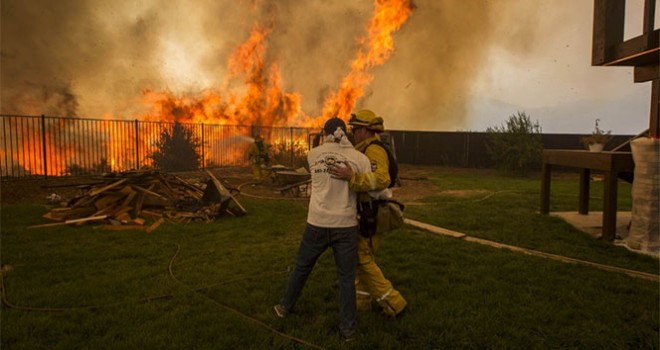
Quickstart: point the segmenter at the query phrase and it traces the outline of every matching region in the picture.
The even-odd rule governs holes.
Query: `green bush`
[[[489,136],[486,146],[489,155],[496,165],[497,169],[508,174],[523,176],[527,175],[529,171],[539,169],[541,162],[542,147],[541,136],[541,128],[537,121],[533,123],[530,118],[523,112],[517,112],[517,114],[510,116],[505,125],[490,127],[486,130]]]
[[[180,171],[198,169],[201,164],[201,157],[198,150],[202,144],[190,129],[184,128],[182,124],[176,122],[171,131],[165,130],[161,133],[160,138],[156,143],[157,151],[153,152],[149,157],[153,160],[154,167],[167,171]]]

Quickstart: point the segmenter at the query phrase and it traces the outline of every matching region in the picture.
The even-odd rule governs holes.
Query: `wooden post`
[[[589,209],[590,184],[590,174],[591,170],[586,168],[580,170],[579,189],[579,214],[588,215]]]
[[[656,78],[652,80],[651,104],[650,109],[650,113],[649,136],[652,138],[660,138],[660,124],[659,120],[660,106],[660,78]]]
[[[595,0],[594,5],[593,35],[592,44],[592,65],[602,65],[610,61],[613,56],[611,50],[612,46],[623,42],[625,11],[625,1],[619,0]]]
[[[609,171],[605,173],[604,180],[604,195],[603,216],[602,239],[609,242],[614,240],[616,233],[617,198],[617,173],[614,171]]]
[[[542,177],[541,194],[540,213],[543,215],[548,215],[549,213],[550,190],[552,165],[544,162],[542,166]]]

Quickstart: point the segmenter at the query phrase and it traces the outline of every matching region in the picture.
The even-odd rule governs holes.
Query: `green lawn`
[[[659,283],[581,265],[569,264],[435,235],[408,226],[387,235],[377,260],[387,275],[410,303],[405,316],[397,321],[386,320],[376,311],[359,313],[359,333],[354,342],[343,345],[334,329],[338,319],[338,287],[331,254],[324,254],[313,272],[294,313],[285,319],[276,318],[272,309],[283,291],[305,221],[306,202],[238,197],[250,213],[242,218],[225,217],[212,224],[164,224],[151,234],[134,231],[106,232],[88,226],[27,229],[30,225],[43,223],[44,207],[24,205],[3,206],[1,214],[1,263],[12,267],[3,277],[7,305],[2,305],[1,336],[3,349],[243,349],[308,348],[290,337],[324,348],[482,349],[487,348],[544,349],[656,349],[660,347]],[[435,168],[426,175],[440,190],[482,190],[466,196],[451,196],[441,192],[407,208],[407,217],[490,240],[593,262],[658,274],[659,260],[630,252],[581,233],[557,218],[537,215],[540,185],[538,178],[522,179],[502,177],[488,171]],[[577,210],[577,180],[569,178],[552,180],[552,210]],[[629,186],[621,184],[619,208],[630,208]],[[594,197],[602,193],[597,182],[591,192]],[[600,200],[593,199],[591,208],[597,211]]]

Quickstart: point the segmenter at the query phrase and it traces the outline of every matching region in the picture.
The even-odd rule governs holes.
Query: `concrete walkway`
[[[591,235],[596,238],[600,238],[602,235],[602,220],[603,212],[591,212],[585,216],[575,211],[570,212],[550,212],[551,216],[559,217],[576,228]],[[616,232],[618,237],[626,237],[629,229],[629,225],[631,221],[631,212],[617,212],[617,219],[616,221],[617,225]]]

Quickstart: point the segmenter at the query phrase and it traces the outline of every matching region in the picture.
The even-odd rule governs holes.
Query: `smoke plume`
[[[93,0],[2,0],[1,19],[0,114],[10,114],[134,118],[145,108],[140,102],[144,91],[170,91],[177,94],[197,94],[206,89],[225,87],[241,92],[241,81],[228,80],[228,62],[239,45],[247,40],[255,23],[270,25],[265,59],[278,65],[283,90],[299,94],[301,113],[318,117],[328,96],[339,89],[342,78],[347,74],[373,13],[374,4],[364,1],[327,1],[207,0],[201,1],[173,0],[169,1]],[[414,130],[453,130],[462,127],[468,94],[491,48],[497,46],[523,53],[536,42],[534,25],[538,10],[534,2],[507,0],[415,0],[412,14],[394,36],[394,52],[387,62],[371,71],[374,77],[355,107],[371,109],[384,116],[387,128]]]

